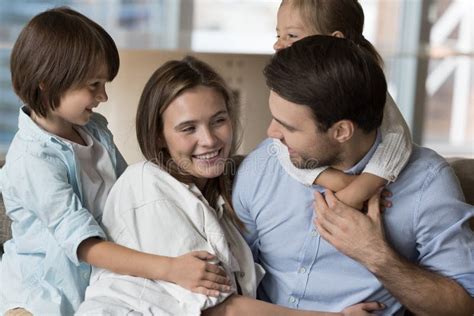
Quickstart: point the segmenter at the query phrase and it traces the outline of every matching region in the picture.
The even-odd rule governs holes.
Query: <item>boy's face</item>
[[[341,154],[341,145],[331,137],[331,128],[325,132],[320,131],[316,125],[315,120],[309,107],[291,102],[284,99],[272,90],[269,99],[270,110],[273,118],[267,130],[268,137],[279,139],[288,149],[292,163],[298,168],[305,169],[313,169],[319,166],[334,165],[340,162]]]
[[[298,10],[294,9],[290,3],[284,2],[280,7],[278,11],[277,18],[277,26],[276,30],[277,34],[277,41],[275,42],[273,47],[275,51],[291,46],[291,44],[305,37],[312,35],[317,35],[311,31],[309,27],[305,24]]]
[[[83,126],[89,121],[93,111],[101,102],[106,102],[108,99],[105,88],[105,85],[108,80],[107,67],[102,67],[90,76],[83,85],[67,90],[61,97],[59,106],[48,114],[48,119],[59,123],[64,126],[77,125]]]

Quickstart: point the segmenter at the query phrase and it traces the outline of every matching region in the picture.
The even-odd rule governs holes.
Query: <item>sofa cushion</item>
[[[8,217],[6,216],[5,211],[5,207],[3,201],[2,195],[0,190],[0,253],[3,253],[3,243],[7,240],[11,238],[11,223]],[[3,166],[4,162],[0,160],[0,168]]]
[[[458,158],[448,158],[447,160],[455,172],[458,178],[465,197],[467,203],[474,205],[474,159]],[[470,227],[474,232],[474,217],[472,217],[470,221]]]
[[[465,196],[466,202],[474,206],[474,159],[458,158],[450,158],[447,159],[451,166],[454,170],[458,178]]]

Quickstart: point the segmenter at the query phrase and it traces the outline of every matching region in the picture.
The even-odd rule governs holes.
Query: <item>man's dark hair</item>
[[[353,41],[332,36],[315,35],[307,37],[292,44],[292,46],[277,52],[265,68],[264,73],[268,87],[282,98],[294,103],[310,107],[319,130],[325,132],[335,123],[341,120],[350,120],[365,132],[373,131],[381,125],[386,98],[387,86],[384,74],[377,62],[372,56],[356,45]]]

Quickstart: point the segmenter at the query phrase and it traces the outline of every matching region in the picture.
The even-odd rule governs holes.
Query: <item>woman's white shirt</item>
[[[234,292],[238,281],[243,295],[255,297],[257,285],[263,276],[263,269],[254,263],[252,254],[247,244],[236,227],[223,212],[223,199],[220,199],[220,206],[216,211],[209,205],[195,185],[182,183],[156,165],[150,162],[140,162],[129,167],[117,181],[111,191],[106,203],[102,223],[109,238],[116,243],[144,252],[173,257],[183,255],[191,251],[202,250],[215,254],[228,275],[232,279]],[[154,281],[136,277],[119,275],[102,269],[94,269],[91,279],[91,283],[86,292],[86,299],[79,309],[78,314],[140,312],[145,314],[164,315],[199,315],[201,310],[211,307],[223,301],[230,294],[223,294],[216,298],[194,293],[175,284],[163,281]]]

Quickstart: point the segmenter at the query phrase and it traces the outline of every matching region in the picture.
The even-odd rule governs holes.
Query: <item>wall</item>
[[[182,52],[156,51],[120,50],[121,66],[118,74],[113,82],[109,84],[107,89],[109,97],[109,101],[99,107],[98,111],[106,116],[109,122],[109,126],[115,137],[115,141],[128,163],[133,163],[142,159],[136,139],[135,128],[135,116],[138,103],[143,87],[151,75],[160,65],[169,60],[182,58],[186,53]],[[268,88],[266,87],[262,71],[270,56],[263,55],[246,55],[203,53],[191,54],[212,65],[224,78],[228,82],[232,89],[237,91],[240,101],[240,113],[243,135],[239,153],[249,153],[259,142],[265,138],[266,130],[271,118],[268,108]]]

